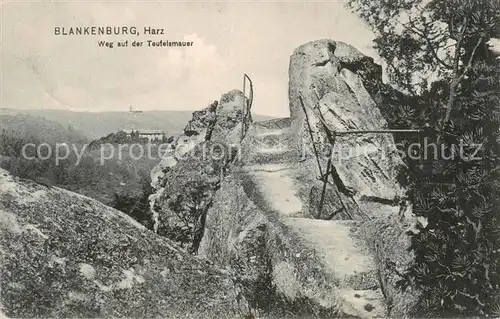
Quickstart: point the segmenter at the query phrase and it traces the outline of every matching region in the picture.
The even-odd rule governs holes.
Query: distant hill
[[[80,131],[68,125],[64,126],[55,121],[49,120],[43,117],[24,114],[8,115],[4,115],[0,116],[0,124],[2,136],[6,135],[10,136],[14,136],[18,139],[29,141],[36,141],[45,142],[51,144],[67,142],[65,143],[83,143],[87,142],[86,136]]]
[[[181,133],[184,126],[191,117],[192,112],[176,111],[153,111],[134,114],[127,112],[76,112],[61,110],[25,110],[1,109],[2,118],[4,115],[23,114],[27,114],[33,116],[39,116],[51,121],[56,122],[65,127],[71,126],[75,129],[83,132],[88,139],[92,140],[126,129],[155,129],[164,130],[167,135],[173,135]]]
[[[132,159],[128,148],[121,150],[120,154],[100,165],[100,144],[126,144],[132,142],[144,143],[144,141],[131,141],[121,129],[129,127],[165,130],[167,142],[170,136],[182,133],[184,127],[192,117],[192,112],[145,112],[136,116],[123,112],[92,113],[49,110],[27,110],[20,111],[2,109],[0,115],[0,166],[18,177],[37,181],[42,180],[47,184],[58,186],[93,198],[123,211],[140,221],[143,216],[137,216],[138,212],[148,211],[148,201],[150,180],[149,175],[152,169],[158,164],[160,157],[156,155],[157,148],[152,149],[153,159],[143,155],[140,160]],[[75,153],[71,151],[69,157],[56,164],[54,154],[47,160],[29,160],[21,157],[22,146],[28,143],[47,143],[52,145],[58,143],[73,143],[80,152],[82,145],[91,142],[79,164],[75,164],[77,160]],[[256,115],[253,119],[257,121],[268,117]]]
[[[90,140],[98,139],[111,133],[115,133],[121,130],[130,129],[156,129],[165,131],[167,136],[180,134],[188,121],[192,118],[193,111],[146,111],[139,114],[135,114],[127,112],[77,112],[62,110],[17,110],[4,108],[0,110],[1,117],[8,115],[15,115],[24,114],[37,117],[42,117],[48,120],[58,123],[64,127],[70,126],[76,130],[82,132]],[[267,116],[253,115],[254,121],[269,119]]]
[[[7,170],[16,176],[38,182],[44,185],[51,185],[67,189],[93,198],[107,205],[115,207],[132,216],[139,221],[148,221],[144,213],[149,211],[148,197],[150,193],[150,171],[161,161],[157,146],[148,146],[148,155],[142,157],[137,149],[123,148],[116,147],[112,152],[117,155],[102,161],[100,143],[129,142],[137,143],[146,141],[140,140],[132,140],[123,132],[116,134],[111,134],[101,140],[93,141],[87,148],[86,141],[81,141],[84,137],[66,130],[59,124],[42,118],[21,114],[22,115],[0,117],[0,124],[3,128],[0,132],[0,167]],[[56,159],[55,143],[68,143],[72,145],[65,149],[61,149],[60,157]],[[35,146],[41,143],[48,143],[50,152],[44,146],[38,154]],[[35,145],[24,150],[24,146],[29,143]],[[110,154],[110,147],[106,147],[105,154]]]

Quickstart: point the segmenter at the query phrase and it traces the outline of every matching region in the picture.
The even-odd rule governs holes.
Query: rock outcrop
[[[404,293],[395,286],[399,275],[412,260],[412,255],[407,252],[410,242],[405,232],[412,227],[411,206],[407,210],[400,221],[400,202],[405,192],[395,179],[403,163],[398,156],[392,134],[362,134],[350,136],[337,136],[332,158],[335,170],[334,178],[326,185],[320,180],[320,170],[325,173],[329,153],[327,137],[320,119],[321,115],[330,130],[378,130],[387,128],[387,124],[369,93],[375,91],[381,82],[381,69],[372,60],[346,44],[329,40],[310,42],[298,48],[290,59],[290,118],[253,123],[242,143],[242,156],[231,169],[231,175],[225,178],[213,201],[213,207],[207,212],[205,232],[198,252],[220,265],[232,267],[239,276],[244,292],[253,308],[282,317],[290,316],[290,309],[301,309],[299,316],[323,316],[368,318],[406,315],[415,304],[418,292],[409,290]],[[304,108],[298,99],[299,94],[303,98]]]
[[[258,309],[261,315],[271,315],[279,318],[300,317],[356,317],[361,318],[384,317],[388,315],[384,298],[378,282],[377,264],[370,254],[370,249],[364,240],[359,221],[330,221],[301,217],[301,202],[295,194],[297,187],[295,183],[287,184],[292,170],[283,172],[284,166],[268,164],[261,167],[262,171],[248,168],[235,172],[225,179],[215,197],[213,207],[208,211],[205,233],[199,249],[200,254],[212,260],[218,265],[231,267],[252,309]],[[268,193],[269,189],[274,189],[274,193]]]
[[[184,133],[173,142],[162,157],[162,161],[152,170],[151,175],[152,184],[153,188],[158,189],[162,188],[161,182],[169,178],[164,175],[176,165],[179,160],[188,156],[198,144],[207,141],[214,141],[226,145],[235,145],[240,143],[242,131],[246,131],[252,120],[251,113],[244,118],[242,116],[243,106],[245,100],[241,91],[233,90],[221,96],[220,101],[216,101],[202,110],[193,112],[192,118],[184,128]]]
[[[366,57],[353,47],[341,42],[329,40],[320,40],[305,44],[296,49],[290,60],[290,77],[289,88],[291,117],[304,119],[299,129],[300,143],[311,146],[311,138],[299,96],[302,96],[307,115],[311,126],[314,141],[320,146],[327,143],[320,116],[332,131],[369,130],[387,129],[387,124],[376,104],[370,95],[381,82],[381,68],[373,62],[372,58]],[[362,134],[337,135],[332,158],[338,174],[345,186],[354,191],[354,197],[361,205],[365,205],[365,210],[374,215],[384,213],[387,207],[380,209],[378,203],[393,203],[395,210],[399,209],[399,201],[405,196],[404,191],[397,182],[397,175],[403,165],[396,148],[392,134],[366,133]]]
[[[209,265],[208,261],[189,255],[167,239],[157,236],[126,215],[89,198],[59,188],[44,186],[31,181],[14,178],[5,171],[0,169],[0,241],[1,279],[0,315],[10,317],[32,318],[51,317],[124,317],[147,318],[158,317],[181,318],[223,317],[232,318],[247,315],[248,311],[232,279],[228,274]]]
[[[198,179],[193,175],[202,172],[201,183],[210,186],[198,195],[204,200],[186,206],[199,208],[196,222],[192,222],[189,231],[196,230],[186,247],[232,272],[252,311],[262,317],[348,317],[365,318],[406,316],[415,304],[418,293],[410,289],[404,292],[395,287],[401,273],[414,257],[406,251],[410,244],[406,231],[414,226],[410,206],[402,213],[400,206],[406,190],[398,184],[396,177],[403,163],[397,152],[392,134],[337,135],[332,157],[333,169],[326,184],[322,181],[331,152],[324,125],[332,131],[385,129],[387,125],[371,95],[381,84],[381,68],[348,44],[328,40],[320,40],[303,45],[292,54],[290,64],[290,117],[251,124],[236,152],[227,151],[228,156],[219,161],[210,160],[204,161],[189,159],[181,161],[160,179],[169,184],[158,192],[155,202],[163,224],[169,228],[176,216],[169,203],[177,198],[176,192],[189,193],[188,182]],[[235,132],[220,125],[212,134],[223,140]],[[303,98],[304,106],[300,105],[299,96]],[[206,141],[195,147],[200,150]]]
[[[355,200],[341,193],[332,185],[327,186],[322,213],[318,215],[317,205],[321,195],[322,182],[317,179],[318,174],[315,158],[300,158],[290,137],[296,118],[254,123],[242,144],[249,145],[251,139],[261,139],[252,143],[252,151],[244,149],[241,161],[231,167],[231,174],[225,177],[206,216],[204,235],[197,252],[223,267],[231,267],[252,309],[280,317],[306,316],[325,317],[351,317],[366,318],[394,316],[404,316],[414,303],[416,295],[414,291],[400,292],[394,285],[399,278],[387,264],[397,265],[399,272],[412,261],[412,256],[406,251],[410,244],[405,232],[412,224],[408,219],[401,222],[390,205],[381,217],[373,216],[358,206]]]
[[[205,215],[211,205],[213,195],[219,189],[221,180],[226,172],[227,165],[237,154],[242,136],[252,121],[251,115],[247,114],[243,119],[243,107],[245,99],[241,91],[233,90],[221,97],[220,101],[213,104],[201,111],[194,112],[192,120],[186,126],[184,135],[180,136],[172,145],[170,151],[152,172],[152,185],[157,191],[150,197],[151,209],[155,232],[174,240],[190,251],[196,251],[203,234]]]
[[[381,68],[354,48],[344,43],[321,39],[296,48],[290,60],[290,117],[254,123],[250,115],[243,112],[247,100],[240,91],[231,91],[205,109],[195,112],[179,138],[171,143],[162,161],[150,174],[155,192],[150,198],[153,231],[148,230],[124,214],[86,197],[57,188],[17,179],[0,169],[0,197],[1,315],[17,317],[99,317],[276,318],[309,317],[379,318],[407,316],[416,304],[418,290],[401,291],[396,284],[413,257],[407,250],[410,244],[407,231],[415,228],[410,205],[403,211],[405,189],[398,184],[396,177],[403,163],[397,152],[393,136],[387,133],[334,134],[339,131],[384,129],[388,126],[373,98],[381,84]],[[336,136],[333,151],[328,131]],[[329,161],[334,167],[325,175]]]

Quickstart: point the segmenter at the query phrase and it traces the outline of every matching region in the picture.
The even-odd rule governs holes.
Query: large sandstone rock
[[[152,185],[156,190],[154,194],[150,196],[150,204],[154,229],[156,233],[174,240],[190,251],[196,251],[203,234],[205,213],[211,205],[211,198],[218,189],[226,167],[239,151],[242,134],[246,132],[252,120],[251,115],[243,118],[243,107],[245,100],[243,93],[237,90],[233,90],[223,95],[219,101],[200,111],[194,112],[192,120],[187,124],[184,135],[180,136],[172,146],[171,150],[151,172]]]
[[[305,115],[299,100],[299,96],[303,97],[308,117],[312,126],[314,140],[321,149],[327,143],[323,128],[319,119],[321,113],[330,129],[334,131],[365,130],[378,130],[387,128],[387,124],[369,93],[374,91],[381,82],[381,68],[373,63],[373,59],[362,55],[358,50],[344,43],[330,40],[320,40],[305,44],[296,49],[291,57],[289,70],[290,78],[289,87],[290,109],[292,117],[303,119],[298,129],[301,143],[311,148],[311,139],[305,120]],[[387,207],[380,210],[378,204],[371,205],[371,203],[392,203],[396,206],[400,198],[404,197],[404,191],[398,183],[396,178],[403,163],[398,154],[392,134],[365,134],[337,135],[333,155],[333,162],[341,179],[348,188],[354,192],[354,197],[371,214],[385,213]],[[322,158],[324,167],[327,158]],[[391,211],[398,211],[396,207]]]
[[[0,316],[28,318],[37,317],[94,317],[119,317],[142,318],[164,317],[173,318],[218,318],[223,317],[232,318],[247,315],[248,311],[232,281],[228,274],[210,266],[207,261],[190,256],[168,240],[155,235],[126,215],[89,198],[64,190],[14,178],[5,171],[0,169],[0,241],[1,279]]]
[[[337,138],[335,164],[337,175],[325,185],[320,178],[320,166],[324,174],[329,149],[317,114],[320,110],[331,128],[337,130],[363,129],[370,130],[385,128],[386,123],[371,96],[381,84],[381,70],[372,60],[346,44],[325,40],[310,43],[298,48],[292,56],[290,66],[290,97],[291,117],[254,123],[249,126],[239,148],[226,150],[227,157],[218,161],[193,158],[181,160],[162,177],[163,187],[155,194],[156,212],[167,237],[175,237],[175,230],[167,228],[190,216],[195,216],[185,229],[195,234],[186,240],[186,247],[211,260],[217,265],[230,270],[254,314],[263,317],[338,317],[379,318],[391,316],[406,316],[414,306],[418,295],[416,291],[400,292],[396,286],[401,271],[411,263],[413,256],[407,253],[410,242],[405,232],[412,227],[410,219],[399,220],[399,199],[405,192],[395,179],[402,161],[397,155],[392,134],[369,134]],[[201,142],[194,148],[197,153],[206,145],[222,141],[226,147],[242,127],[224,117],[223,125],[215,124],[211,142]],[[205,188],[189,197],[173,210],[178,198],[193,193],[192,182]],[[339,159],[340,148],[368,151]],[[295,98],[301,94],[309,108],[305,114]],[[306,129],[306,114],[311,121],[314,145]],[[229,114],[237,114],[240,103],[235,103],[229,109]],[[313,144],[320,156],[318,160],[314,157]]]
[[[241,156],[231,168],[231,174],[223,179],[206,217],[204,234],[198,252],[214,261],[218,265],[233,269],[252,308],[281,317],[298,316],[367,318],[408,315],[418,299],[418,291],[400,291],[396,286],[402,271],[414,260],[407,250],[410,244],[406,231],[412,227],[412,218],[398,219],[399,201],[405,190],[397,183],[396,176],[403,162],[398,156],[392,134],[370,134],[338,137],[333,160],[339,180],[331,180],[325,187],[319,178],[321,165],[324,174],[328,153],[327,141],[317,113],[321,113],[332,130],[373,130],[386,128],[387,124],[369,93],[375,92],[381,84],[381,69],[372,60],[346,44],[328,40],[310,42],[298,48],[290,59],[290,100],[291,118],[271,120],[252,124],[242,144]],[[311,120],[313,140],[320,158],[318,164],[305,120],[306,116],[297,98],[300,94],[305,100],[307,116]],[[355,150],[359,153],[343,154],[342,150]],[[406,213],[411,217],[411,207]]]
[[[240,143],[243,134],[245,134],[252,120],[251,113],[247,117],[243,119],[243,106],[246,99],[241,91],[237,90],[232,90],[221,97],[217,111],[217,119],[214,126],[211,141],[222,143],[229,145],[236,145]]]
[[[252,308],[266,314],[270,313],[278,317],[302,316],[353,317],[363,318],[384,317],[391,315],[405,316],[415,303],[417,294],[413,291],[399,292],[395,285],[400,278],[387,266],[388,262],[397,266],[399,270],[404,269],[412,260],[412,256],[407,252],[410,242],[404,231],[410,226],[409,222],[399,222],[390,212],[379,218],[361,210],[356,201],[340,192],[334,185],[327,185],[322,212],[317,211],[323,183],[317,179],[317,165],[315,159],[303,157],[294,137],[294,126],[297,120],[289,118],[272,120],[253,124],[243,142],[242,158],[231,167],[231,174],[223,179],[206,217],[204,234],[198,252],[222,267],[230,267],[236,275],[244,293]],[[379,209],[385,209],[381,203]]]

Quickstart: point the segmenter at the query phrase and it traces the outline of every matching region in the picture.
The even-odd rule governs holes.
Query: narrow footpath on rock
[[[305,177],[299,152],[294,134],[293,121],[289,118],[253,123],[251,130],[251,153],[245,152],[240,172],[243,178],[251,183],[252,187],[247,189],[253,194],[246,194],[264,211],[277,214],[284,224],[292,229],[305,245],[314,250],[324,264],[324,268],[330,272],[332,280],[340,280],[337,286],[339,290],[331,294],[340,296],[339,308],[342,312],[362,318],[382,317],[386,315],[384,304],[384,297],[380,289],[378,282],[373,280],[376,271],[373,260],[366,248],[358,244],[362,240],[357,233],[359,222],[351,220],[321,220],[310,217],[305,217],[302,211],[303,206],[303,199],[299,198],[300,186]]]

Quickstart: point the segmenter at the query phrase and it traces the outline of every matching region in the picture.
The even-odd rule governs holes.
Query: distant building
[[[133,110],[132,106],[129,107],[129,112],[135,115],[137,114],[141,114],[143,112],[140,110]]]
[[[139,129],[138,129],[136,130],[122,130],[128,135],[126,136],[131,136],[132,132],[138,132],[140,138],[148,138],[149,141],[160,140],[162,140],[166,133],[162,130]]]

